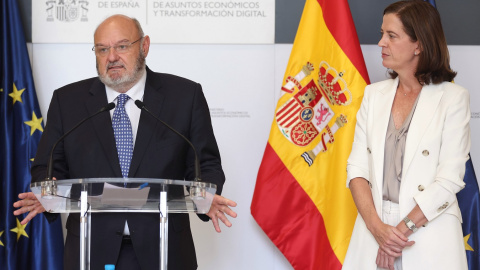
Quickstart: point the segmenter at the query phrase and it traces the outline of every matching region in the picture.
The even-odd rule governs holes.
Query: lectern
[[[167,270],[168,260],[168,213],[192,213],[205,214],[209,211],[216,189],[216,185],[207,182],[161,179],[140,178],[87,178],[83,179],[58,180],[37,182],[31,184],[31,189],[46,211],[52,213],[80,213],[80,270],[90,270],[90,247],[91,213],[114,212],[126,212],[159,213],[159,230],[160,234],[159,245],[159,264],[161,270]],[[183,194],[179,195],[177,191],[175,197],[169,192],[170,189],[183,189]]]

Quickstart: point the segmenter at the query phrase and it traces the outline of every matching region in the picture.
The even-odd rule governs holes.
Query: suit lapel
[[[377,181],[383,180],[385,139],[392,107],[398,83],[398,78],[394,80],[391,80],[391,84],[386,85],[383,89],[379,89],[373,104],[374,108],[373,110],[375,122],[372,123],[373,127],[372,138],[371,143],[373,156],[375,175],[375,177],[379,194],[381,195],[383,186],[382,182]]]
[[[418,102],[408,131],[403,168],[402,167],[403,173],[407,171],[414,157],[423,136],[434,115],[443,95],[443,88],[438,85],[427,85],[422,88]],[[402,174],[406,176],[406,173]]]
[[[93,124],[96,135],[101,144],[110,165],[116,177],[120,177],[122,176],[116,148],[111,119],[109,112],[104,112],[92,118],[91,120]],[[105,87],[99,80],[95,80],[90,91],[91,96],[87,99],[85,104],[90,115],[97,112],[101,108],[106,105],[108,101],[106,96]]]
[[[140,117],[138,129],[135,144],[131,165],[129,173],[129,177],[132,177],[136,176],[136,172],[148,147],[152,147],[150,141],[157,130],[157,126],[161,124],[153,117],[144,111],[142,111]],[[165,97],[160,90],[162,86],[160,81],[153,79],[154,73],[147,68],[147,77],[143,101],[147,109],[159,118],[162,108],[162,104]]]

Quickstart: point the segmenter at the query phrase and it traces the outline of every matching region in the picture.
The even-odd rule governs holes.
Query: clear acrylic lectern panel
[[[79,204],[81,191],[86,191],[90,212],[153,212],[158,213],[159,209],[159,192],[164,191],[168,192],[167,201],[168,213],[195,213],[204,214],[208,212],[214,195],[216,190],[216,185],[204,182],[192,181],[159,179],[139,178],[86,178],[84,179],[59,180],[36,182],[31,184],[31,190],[37,197],[47,212],[58,213],[66,213],[81,212],[80,203]]]
[[[168,238],[168,213],[191,213],[206,214],[209,210],[216,191],[216,184],[194,181],[142,178],[86,178],[82,179],[56,180],[31,183],[31,189],[46,211],[52,213],[80,213],[80,270],[90,270],[90,229],[91,213],[112,212],[122,212],[159,213],[160,247],[159,261],[161,270],[167,270]]]

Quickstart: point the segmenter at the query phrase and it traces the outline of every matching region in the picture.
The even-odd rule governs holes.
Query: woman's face
[[[382,63],[384,67],[391,69],[398,73],[399,75],[405,72],[415,73],[418,61],[418,55],[421,53],[419,49],[418,42],[419,41],[413,42],[404,30],[402,22],[396,14],[384,14],[381,30],[381,34],[382,36],[378,44],[382,49]]]

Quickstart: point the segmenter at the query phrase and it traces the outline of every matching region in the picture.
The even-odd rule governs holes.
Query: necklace
[[[397,87],[397,93],[401,94],[399,95],[403,94],[403,96],[407,96],[408,92],[406,92],[404,87],[400,86],[400,83]],[[415,90],[413,88],[410,93],[414,95],[415,96],[417,94]],[[418,90],[418,94],[421,90],[421,87],[419,92]]]
[[[403,94],[403,96],[407,96],[407,93],[403,91],[397,91],[401,96]],[[403,92],[404,93],[402,93],[402,92]]]
[[[403,90],[403,87],[401,92],[400,89],[401,88],[400,85],[401,84],[397,85],[397,93],[402,94],[403,91],[403,95],[405,96],[408,94],[404,91],[406,90]]]

